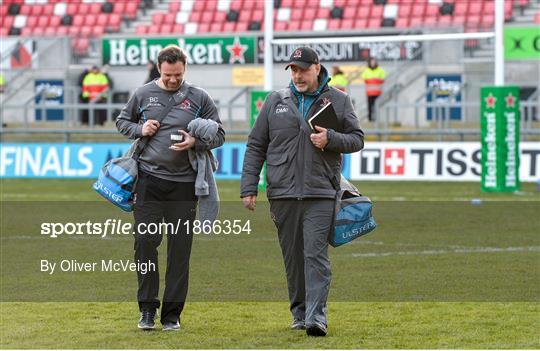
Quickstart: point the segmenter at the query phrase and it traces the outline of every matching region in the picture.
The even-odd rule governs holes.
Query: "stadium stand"
[[[187,1],[173,0],[168,2],[167,10],[154,12],[146,23],[141,13],[161,2],[149,0],[116,1],[112,2],[71,0],[26,1],[22,0],[4,0],[0,6],[2,21],[0,35],[41,36],[55,36],[66,35],[76,38],[72,44],[75,53],[84,54],[88,48],[90,38],[98,38],[106,33],[126,32],[141,35],[217,33],[244,32],[264,28],[264,1],[244,0],[193,0]],[[278,0],[274,2],[276,8],[274,22],[276,32],[307,31],[353,31],[386,27],[401,29],[462,27],[467,31],[483,31],[492,28],[494,21],[494,0],[447,0],[441,1],[415,0]],[[511,21],[516,9],[525,9],[531,0],[512,0],[505,3],[505,20]],[[536,15],[534,22],[540,23],[540,15]],[[134,28],[128,25],[132,22],[138,23]]]

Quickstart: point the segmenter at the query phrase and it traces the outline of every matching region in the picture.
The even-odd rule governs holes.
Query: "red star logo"
[[[255,103],[256,109],[258,111],[260,111],[264,103],[263,99],[260,96]]]
[[[515,107],[516,99],[512,94],[511,91],[505,99],[506,103],[506,107],[508,108],[510,107],[514,108]]]
[[[485,102],[487,106],[485,107],[490,108],[495,108],[495,104],[497,99],[494,97],[492,93],[488,93],[490,94],[485,98]]]
[[[244,54],[246,50],[247,52],[248,46],[246,45],[242,45],[240,42],[240,38],[236,36],[232,45],[227,45],[226,48],[230,55],[229,63],[231,64],[237,62],[244,64],[245,62]]]

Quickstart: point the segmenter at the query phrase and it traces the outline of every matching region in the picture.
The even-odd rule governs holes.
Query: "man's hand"
[[[314,126],[315,130],[319,133],[313,133],[310,135],[310,139],[314,146],[322,150],[328,144],[327,129],[318,126]]]
[[[184,151],[194,147],[195,143],[196,143],[196,139],[184,130],[179,130],[179,131],[184,137],[184,141],[180,143],[176,143],[169,147],[169,149],[176,151]]]
[[[256,206],[256,202],[257,196],[255,195],[250,195],[248,196],[242,198],[242,199],[244,207],[245,207],[249,210],[254,211]]]
[[[160,123],[156,120],[147,120],[143,125],[142,132],[142,136],[152,136],[156,133],[160,126]]]

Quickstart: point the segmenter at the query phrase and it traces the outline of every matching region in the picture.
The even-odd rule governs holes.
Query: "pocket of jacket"
[[[270,186],[277,186],[278,184],[284,177],[287,172],[287,165],[285,165],[288,157],[287,153],[279,153],[275,154],[268,154],[266,162],[267,164],[267,179]]]

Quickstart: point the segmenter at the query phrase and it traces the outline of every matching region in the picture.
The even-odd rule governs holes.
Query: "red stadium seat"
[[[311,21],[305,21],[301,22],[300,30],[303,31],[311,31],[313,27],[313,22]]]
[[[235,30],[237,31],[235,32],[247,32],[248,30],[248,28],[249,22],[245,21],[247,22],[237,22]]]
[[[312,8],[306,8],[305,7],[304,12],[303,20],[309,21],[312,22],[314,18],[315,20],[316,14],[316,9]]]
[[[105,33],[105,26],[101,26],[97,25],[93,27],[92,30],[91,36],[95,38],[98,38],[104,35]]]
[[[299,21],[290,21],[288,28],[289,31],[296,31],[300,30],[301,26],[301,22]]]
[[[368,28],[368,25],[369,23],[367,19],[359,19],[354,22],[353,23],[354,28],[359,29],[364,29]]]
[[[101,11],[102,3],[101,3],[95,2],[97,3],[93,3],[89,4],[89,14],[97,15],[97,14],[101,13]]]
[[[43,16],[42,16],[38,18],[38,20],[37,27],[41,27],[43,28],[49,26],[50,21],[49,17]]]
[[[126,3],[122,1],[118,1],[114,3],[113,13],[123,14],[125,11],[126,7]]]
[[[398,17],[400,17],[402,18],[410,16],[412,8],[413,7],[409,4],[400,4],[398,8]]]
[[[169,13],[165,14],[163,21],[164,19],[164,22],[162,23],[167,24],[171,24],[171,25],[175,24],[176,18],[176,13]]]
[[[316,18],[321,19],[325,19],[330,18],[330,9],[328,8],[319,8],[317,11]]]
[[[108,15],[104,14],[101,14],[97,16],[96,25],[101,26],[105,26],[107,25],[109,20]]]
[[[359,7],[356,16],[358,18],[368,18],[370,14],[370,7],[366,6],[361,6],[363,7]]]
[[[479,1],[473,1],[469,3],[468,15],[478,15],[482,12],[483,2]]]
[[[84,15],[92,13],[91,12],[91,4],[85,3],[80,3],[78,6],[78,10],[77,10],[79,14],[84,14]]]
[[[540,12],[536,14],[534,18],[534,22],[537,24],[540,24]]]
[[[426,4],[424,3],[414,3],[413,7],[412,8],[412,15],[416,17],[423,17],[425,16]]]
[[[200,23],[197,27],[197,33],[209,33],[210,31],[211,24],[209,23]]]
[[[165,22],[164,21],[165,14],[161,13],[155,13],[152,17],[152,24],[156,25],[160,25]]]
[[[173,33],[178,34],[183,34],[184,32],[184,25],[182,24],[174,24],[173,27]]]
[[[56,28],[56,35],[59,36],[68,36],[69,32],[69,27],[64,26],[60,26]]]
[[[283,21],[277,21],[274,23],[274,27],[275,31],[285,31],[287,28],[287,22]]]
[[[68,3],[67,7],[66,8],[66,14],[72,15],[72,16],[78,13],[78,4],[74,3]]]
[[[215,22],[211,24],[210,28],[210,32],[214,33],[218,33],[222,32],[223,24],[222,22]]]
[[[463,1],[459,1],[455,3],[454,16],[464,16],[467,14],[468,6],[468,2]]]
[[[346,19],[354,19],[356,16],[357,12],[357,8],[353,6],[348,6],[343,9],[343,18]]]
[[[120,29],[121,22],[121,18],[119,14],[112,14],[110,15],[109,16],[109,22],[108,26],[109,30],[114,31],[119,31]]]
[[[138,3],[134,2],[127,2],[126,5],[125,10],[124,17],[128,19],[133,20],[137,17],[138,7]]]
[[[60,27],[61,23],[61,17],[57,16],[53,16],[49,17],[50,21],[49,22],[49,26],[56,27]]]
[[[86,26],[90,26],[90,27],[95,25],[97,21],[97,15],[91,14],[84,16],[85,19],[84,24]]]
[[[190,20],[191,22],[200,23],[201,21],[202,13],[200,12],[192,12],[190,16]]]
[[[485,14],[494,14],[494,2],[489,1],[484,4],[484,8],[482,13]]]
[[[214,14],[213,12],[203,12],[201,18],[201,23],[207,23],[211,24],[213,20]]]
[[[341,20],[339,19],[329,19],[328,24],[327,30],[337,30],[341,29]]]
[[[5,4],[0,4],[0,17],[3,18],[8,15],[8,6]]]
[[[7,17],[3,18],[2,25],[3,28],[7,28],[9,30],[12,26],[14,21],[14,17],[12,16],[5,16]]]
[[[172,24],[167,24],[165,23],[161,25],[160,29],[160,33],[163,34],[170,34],[172,32],[173,26]]]
[[[147,34],[156,35],[154,34],[159,34],[159,26],[156,25],[152,25],[147,28]]]
[[[349,30],[353,29],[353,22],[355,22],[351,19],[343,19],[341,22],[341,29],[345,30]]]
[[[73,37],[79,36],[81,27],[74,26],[70,26],[68,30],[68,34],[71,36],[75,36]]]
[[[88,26],[84,26],[80,28],[80,34],[79,34],[81,37],[88,38],[91,36],[92,32],[92,27]]]
[[[247,10],[244,10],[240,12],[239,17],[239,21],[247,21],[251,20],[252,16],[252,15],[251,11]],[[275,11],[274,14],[275,16],[277,13],[277,11]]]
[[[235,27],[235,23],[233,22],[226,22],[223,27],[222,31],[227,33],[231,33],[234,32]]]
[[[402,18],[398,18],[396,21],[395,27],[400,28],[407,28],[409,24],[409,18],[407,17],[400,17]]]
[[[221,11],[216,11],[214,17],[214,22],[217,22],[222,23],[226,21],[226,17],[227,15],[226,13]]]
[[[425,15],[431,17],[436,17],[439,13],[439,8],[441,8],[437,5],[432,4],[428,4],[426,8],[426,10]]]
[[[366,28],[373,29],[380,28],[381,24],[381,19],[379,18],[370,18],[367,25],[369,26]]]
[[[373,19],[377,19],[377,20],[381,19],[384,11],[384,7],[382,6],[373,6],[372,9],[370,16],[370,20]]]
[[[291,12],[291,20],[294,21],[299,21],[303,20],[303,10],[301,9],[293,9]]]
[[[79,27],[83,25],[85,19],[83,15],[77,14],[78,15],[74,15],[73,18],[72,26]]]
[[[259,9],[257,9],[253,11],[251,20],[258,21],[263,21],[264,17],[264,11]]]
[[[192,11],[199,12],[204,12],[206,3],[205,1],[195,1],[194,5],[193,6]]]
[[[34,16],[29,16],[28,18],[27,16],[26,26],[24,27],[32,28],[36,27],[38,22],[38,17]]]
[[[38,5],[34,5],[30,7],[32,8],[31,9],[30,14],[32,16],[38,16],[42,15],[44,8],[44,6]]]
[[[139,35],[144,34],[148,33],[147,32],[147,28],[149,28],[145,25],[138,25],[135,30],[135,33]]]
[[[19,11],[19,15],[23,15],[28,16],[30,15],[32,10],[32,6],[27,4],[23,4],[20,8]]]
[[[293,6],[293,1],[291,0],[282,0],[281,3],[281,8],[292,8]]]
[[[169,13],[174,13],[179,12],[181,8],[181,4],[179,0],[169,1]]]

